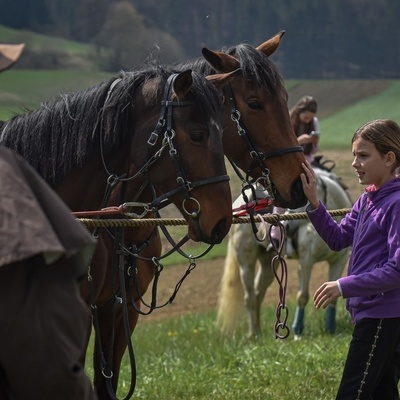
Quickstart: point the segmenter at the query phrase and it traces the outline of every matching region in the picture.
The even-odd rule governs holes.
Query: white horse
[[[224,270],[218,299],[217,324],[223,334],[233,334],[240,316],[240,312],[243,308],[243,301],[249,317],[249,339],[261,335],[260,316],[261,305],[267,289],[274,279],[274,275],[271,262],[276,253],[273,248],[268,250],[269,240],[268,236],[261,242],[255,238],[250,224],[234,224],[230,232]],[[304,309],[309,300],[309,284],[313,265],[317,262],[326,260],[329,264],[329,280],[336,280],[341,276],[349,256],[349,249],[345,249],[339,252],[332,251],[318,235],[309,221],[305,219],[284,221],[287,236],[292,243],[295,250],[291,257],[299,260],[298,271],[299,283],[296,312],[292,328],[296,339],[301,337],[304,327]],[[336,175],[319,169],[315,169],[317,180],[318,195],[328,210],[350,208],[352,203],[347,192],[338,182]],[[327,309],[326,320],[326,330],[331,333],[335,333],[336,303],[332,303]],[[235,202],[233,207],[237,206],[244,201],[239,197]],[[290,210],[286,212],[304,212],[305,208]],[[264,198],[269,194],[263,192]],[[258,260],[259,267],[255,268]]]

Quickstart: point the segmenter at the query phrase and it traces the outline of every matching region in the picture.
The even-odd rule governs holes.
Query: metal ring
[[[185,213],[193,218],[198,218],[198,216],[201,210],[201,208],[200,204],[197,199],[193,198],[194,197],[189,197],[189,199],[184,199],[182,203],[182,207]],[[186,208],[185,204],[187,200],[191,200],[195,202],[197,205],[198,210],[197,211],[189,212]]]
[[[105,367],[104,369],[103,367],[102,374],[105,378],[110,379],[113,377],[113,373],[114,372],[110,371],[110,375],[108,375],[110,376],[106,375],[105,371]]]

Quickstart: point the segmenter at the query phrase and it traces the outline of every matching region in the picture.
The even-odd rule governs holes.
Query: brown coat
[[[88,231],[72,216],[69,209],[33,168],[18,155],[4,146],[0,146],[0,266],[24,260],[38,254],[43,254],[48,265],[63,256],[69,258],[73,257],[77,262],[83,274],[95,245],[94,241]]]

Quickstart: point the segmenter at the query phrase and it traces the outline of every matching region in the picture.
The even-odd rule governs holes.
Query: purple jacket
[[[322,203],[316,210],[307,209],[308,215],[316,230],[333,251],[338,251],[346,247],[352,246],[352,252],[350,257],[347,276],[339,279],[343,296],[346,300],[346,306],[352,317],[353,321],[357,322],[363,318],[387,318],[400,317],[400,177],[396,177],[378,190],[367,188],[354,205],[351,211],[338,223],[331,217]]]

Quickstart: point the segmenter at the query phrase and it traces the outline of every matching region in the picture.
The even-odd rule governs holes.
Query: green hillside
[[[351,136],[358,127],[365,122],[377,118],[391,118],[400,122],[400,110],[398,103],[400,96],[400,81],[382,80],[319,80],[289,81],[285,82],[289,95],[289,108],[301,97],[306,94],[315,96],[319,106],[318,115],[321,125],[321,148],[329,149],[348,148]],[[0,74],[0,119],[4,120],[16,113],[21,113],[26,109],[37,108],[43,100],[54,98],[61,93],[80,91],[95,85],[108,78],[111,74],[99,71],[96,66],[96,58],[92,47],[84,44],[29,32],[10,29],[0,25],[0,42],[7,43],[16,43],[23,42],[28,45],[18,65],[20,66],[24,56],[28,57],[30,52],[42,49],[55,49],[69,55],[70,59],[77,60],[86,67],[81,69],[53,70],[29,70],[15,68]],[[86,69],[87,65],[93,65],[93,68]]]
[[[400,122],[400,109],[399,105],[400,93],[400,81],[380,80],[340,80],[318,81],[302,81],[289,88],[289,104],[290,108],[302,95],[308,94],[314,96],[318,102],[318,115],[321,126],[321,148],[329,149],[349,148],[351,138],[356,129],[367,121],[380,118],[389,118]]]
[[[92,46],[86,44],[55,37],[44,35],[23,30],[17,30],[0,25],[0,42],[5,43],[25,43],[33,50],[52,48],[67,51],[74,55],[85,55],[92,50]]]
[[[24,42],[26,46],[23,54],[15,69],[23,68],[42,69],[53,69],[57,68],[92,71],[100,69],[96,50],[92,45],[41,34],[23,30],[16,30],[0,25],[0,43],[15,44]]]
[[[302,95],[308,94],[312,95],[317,99],[319,106],[318,116],[321,124],[321,148],[332,149],[348,148],[351,136],[357,128],[365,122],[378,118],[390,118],[400,122],[400,108],[398,104],[400,97],[400,81],[383,81],[366,80],[362,81],[318,81],[290,82],[286,83],[289,93],[289,104],[290,108]],[[20,70],[13,69],[0,74],[0,119],[5,120],[15,113],[21,113],[26,108],[30,109],[38,107],[43,100],[53,98],[62,93],[79,91],[95,85],[105,80],[112,75],[102,72],[76,71],[42,71]]]
[[[0,119],[6,119],[15,113],[22,113],[24,109],[30,109],[37,108],[43,100],[51,99],[62,93],[73,92],[86,89],[99,83],[110,77],[112,75],[102,72],[76,71],[68,70],[64,71],[60,70],[50,71],[36,70],[15,70],[17,69],[0,74]]]

